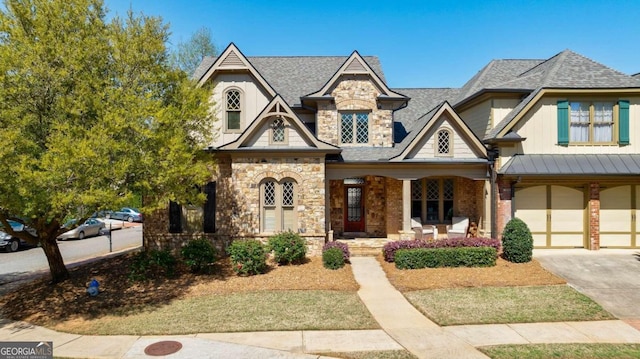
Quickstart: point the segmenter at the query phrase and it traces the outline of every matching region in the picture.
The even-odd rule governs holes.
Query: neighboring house
[[[411,217],[419,217],[423,224],[435,224],[443,234],[452,217],[466,217],[477,223],[482,236],[499,237],[507,221],[515,215],[525,220],[533,232],[536,247],[584,247],[594,249],[604,246],[637,247],[635,211],[640,202],[640,125],[640,80],[613,70],[568,50],[546,60],[494,60],[460,89],[389,89],[378,59],[354,53],[347,57],[247,57],[232,43],[217,58],[205,58],[194,74],[199,86],[210,86],[217,116],[216,140],[208,149],[217,164],[210,183],[203,187],[208,199],[204,208],[183,207],[172,203],[166,211],[145,218],[145,246],[174,248],[193,235],[210,235],[223,245],[236,238],[265,238],[277,232],[292,230],[306,238],[311,247],[318,251],[327,239],[363,237],[412,238]]]

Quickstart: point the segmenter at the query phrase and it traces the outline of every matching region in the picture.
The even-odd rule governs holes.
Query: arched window
[[[285,125],[284,121],[280,116],[273,121],[272,126],[272,138],[271,136],[272,143],[285,143],[286,141]]]
[[[241,124],[242,98],[240,90],[236,89],[231,89],[226,92],[225,99],[225,111],[226,120],[225,124],[228,131],[241,131]]]
[[[450,132],[447,130],[443,129],[437,132],[437,155],[442,156],[446,156],[451,155],[451,150],[452,150],[450,141],[451,137]]]
[[[261,225],[262,232],[277,232],[290,230],[294,232],[298,230],[296,211],[295,211],[297,199],[296,188],[296,182],[290,179],[286,179],[279,183],[272,179],[268,179],[261,184],[261,200],[262,204]]]

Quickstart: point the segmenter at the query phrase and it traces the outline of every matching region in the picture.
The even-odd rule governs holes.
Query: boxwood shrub
[[[325,250],[323,250],[322,257],[324,267],[330,269],[335,270],[344,267],[345,264],[344,255],[341,249],[337,247],[332,247]]]
[[[521,263],[530,262],[532,258],[533,244],[533,240],[531,232],[525,222],[518,218],[513,217],[506,225],[502,234],[503,256],[505,260],[515,263]]]
[[[430,241],[412,240],[405,240],[390,242],[386,243],[383,247],[383,255],[386,262],[394,262],[396,251],[403,249],[428,248],[449,248],[472,247],[491,247],[495,249],[496,253],[499,252],[501,244],[498,239],[486,238],[478,238],[457,237]]]
[[[269,250],[274,251],[274,260],[279,264],[283,264],[302,263],[305,259],[307,247],[304,239],[299,234],[287,231],[269,237],[268,242]]]
[[[217,252],[210,240],[206,238],[197,238],[189,241],[181,250],[181,255],[183,260],[193,273],[209,272],[208,271],[217,258]]]
[[[240,275],[251,275],[264,273],[267,267],[266,262],[267,256],[267,252],[264,245],[259,240],[247,239],[245,240],[236,240],[231,243],[227,249],[229,255],[232,263],[233,270]]]
[[[495,266],[497,257],[497,252],[495,248],[491,247],[460,247],[456,248],[431,248],[401,249],[396,252],[395,257],[396,268],[403,269],[436,268],[441,267],[486,267]]]

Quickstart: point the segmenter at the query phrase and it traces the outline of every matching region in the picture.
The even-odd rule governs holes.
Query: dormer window
[[[450,140],[451,136],[448,130],[443,129],[443,130],[438,131],[437,136],[437,156],[447,156],[451,155],[451,145]]]
[[[340,129],[341,135],[341,143],[364,144],[369,143],[369,128],[368,113],[362,112],[343,113],[341,115],[341,125]]]
[[[570,102],[570,141],[574,143],[613,143],[614,111],[614,105],[610,102]]]
[[[271,131],[272,129],[272,134],[271,139],[272,143],[279,144],[285,143],[286,142],[286,138],[285,125],[284,121],[280,116],[273,121]]]
[[[241,131],[241,108],[242,103],[241,92],[236,89],[232,89],[226,92],[226,130],[231,131]]]

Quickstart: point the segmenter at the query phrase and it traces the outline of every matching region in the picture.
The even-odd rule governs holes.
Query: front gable
[[[306,126],[291,109],[281,96],[277,95],[263,110],[251,124],[236,141],[235,141],[219,148],[223,150],[237,150],[241,149],[250,150],[301,150],[305,151],[312,150],[322,150],[332,152],[339,151],[339,149],[333,146],[316,139]]]
[[[425,125],[400,154],[392,159],[392,161],[415,160],[457,160],[487,158],[486,148],[462,120],[453,109],[448,102],[444,102],[433,114],[427,121]]]

